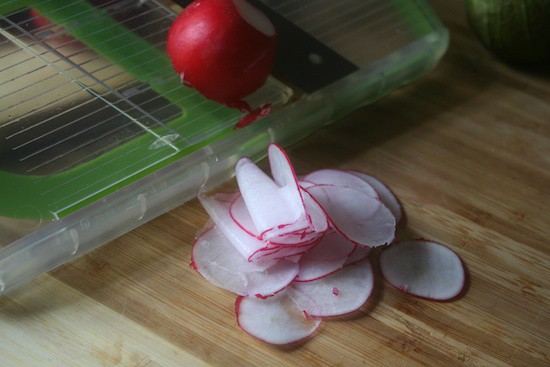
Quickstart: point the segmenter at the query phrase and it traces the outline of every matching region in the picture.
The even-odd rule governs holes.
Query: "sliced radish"
[[[286,287],[298,275],[299,265],[293,262],[283,260],[266,269],[257,266],[247,261],[233,246],[225,237],[217,227],[213,227],[197,239],[193,248],[193,262],[199,272],[211,283],[216,286],[244,296],[256,295],[264,297],[272,295]]]
[[[267,245],[262,241],[252,236],[237,225],[230,215],[230,205],[239,194],[236,192],[232,193],[223,193],[212,196],[208,196],[200,193],[198,197],[201,203],[210,216],[212,220],[223,234],[232,244],[241,255],[246,259],[251,259],[252,255],[263,249],[267,249]],[[272,264],[266,263],[263,265],[267,266]]]
[[[245,297],[239,297],[236,302],[235,309],[237,316],[238,324],[242,330],[254,337],[271,344],[282,345],[297,342],[308,337],[318,328],[321,323],[321,318],[306,317],[296,306],[284,291],[274,296],[264,299]]]
[[[297,186],[293,185],[289,185],[281,187],[262,171],[251,161],[247,158],[241,158],[236,165],[236,178],[247,209],[252,219],[262,238],[266,239],[263,233],[269,233],[268,237],[271,237],[298,230],[305,229],[309,227],[306,217],[305,206],[302,200]],[[292,171],[292,167],[287,167],[288,170]]]
[[[327,216],[325,212],[318,202],[312,197],[310,193],[303,189],[301,189],[302,197],[304,201],[309,222],[311,223],[311,225],[316,232],[323,233],[329,229],[329,222]]]
[[[380,181],[374,177],[363,172],[357,171],[347,171],[354,175],[363,180],[374,188],[378,194],[379,198],[386,207],[388,207],[396,219],[396,222],[399,222],[402,216],[402,208],[399,201],[390,188]]]
[[[318,245],[304,255],[300,262],[300,270],[296,280],[302,282],[315,280],[333,273],[343,267],[345,262],[354,250],[356,246],[335,231],[331,231],[325,235]]]
[[[331,185],[345,187],[362,192],[372,197],[378,198],[378,195],[375,189],[368,183],[364,180],[348,172],[340,170],[330,169],[324,169],[322,170],[315,171],[305,176],[304,180],[320,185]]]
[[[371,247],[375,247],[391,243],[393,241],[395,233],[395,219],[391,212],[377,199],[358,191],[344,187],[325,185],[317,185],[306,189],[316,200],[326,212],[334,228],[351,241],[359,245]]]
[[[261,239],[259,232],[254,223],[247,208],[242,195],[238,194],[235,198],[231,204],[230,209],[230,214],[232,218],[238,226],[250,235],[255,237]]]
[[[346,261],[344,265],[348,265],[353,264],[367,257],[371,252],[371,248],[367,247],[360,246],[356,246],[355,250],[351,254]]]
[[[383,251],[380,257],[380,266],[385,279],[393,286],[409,294],[433,300],[449,300],[460,294],[465,285],[465,273],[463,265],[458,255],[447,247],[438,243],[424,240],[417,240],[394,244]]]
[[[286,290],[300,309],[312,316],[320,317],[344,315],[358,310],[367,300],[372,292],[374,284],[374,277],[371,265],[369,259],[365,259],[355,264],[346,266],[335,273],[317,280],[309,282],[295,282]]]

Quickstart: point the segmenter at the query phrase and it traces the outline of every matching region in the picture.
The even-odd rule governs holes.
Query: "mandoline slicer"
[[[243,155],[261,159],[269,142],[291,144],[359,107],[370,103],[431,70],[446,50],[449,34],[422,0],[251,0],[271,18],[279,35],[278,57],[272,75],[261,89],[246,99],[254,107],[272,104],[272,113],[240,131],[232,129],[242,115],[237,111],[207,100],[192,90],[182,86],[164,51],[167,30],[186,1],[132,0],[0,0],[0,294],[127,232],[193,197],[202,185],[214,186],[230,178],[234,164]]]

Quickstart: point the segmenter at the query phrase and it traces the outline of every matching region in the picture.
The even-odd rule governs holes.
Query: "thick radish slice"
[[[236,302],[235,308],[238,324],[243,331],[256,338],[271,344],[282,345],[297,342],[308,337],[318,328],[321,323],[321,318],[306,317],[296,306],[288,296],[285,291],[275,295],[275,296],[264,299],[244,297],[239,297]]]
[[[368,183],[364,180],[346,171],[331,169],[325,169],[321,170],[315,171],[305,176],[304,180],[320,185],[331,185],[345,187],[362,192],[367,195],[378,198],[378,195],[375,189]]]
[[[318,279],[333,273],[342,268],[347,259],[355,249],[356,245],[352,243],[335,231],[332,231],[324,235],[319,244],[305,254],[300,261],[300,270],[296,280],[300,282],[311,281]]]
[[[380,181],[374,177],[363,172],[357,171],[348,171],[352,174],[363,180],[374,188],[378,194],[379,198],[386,207],[388,207],[396,219],[396,222],[399,222],[402,216],[402,209],[401,205],[399,201],[390,188]]]
[[[442,301],[451,299],[460,294],[465,284],[465,273],[463,265],[458,255],[446,246],[438,243],[425,240],[417,240],[397,243],[384,250],[380,256],[380,268],[386,280],[393,286],[409,294],[429,299]]]
[[[246,232],[234,222],[230,214],[230,205],[239,194],[237,191],[233,193],[225,193],[217,194],[213,196],[209,196],[199,193],[198,197],[201,203],[210,216],[212,220],[223,234],[243,257],[252,261],[252,256],[260,251],[267,249],[267,244]],[[265,261],[263,262],[264,268],[273,264]]]
[[[351,313],[359,309],[367,300],[372,292],[374,284],[374,277],[372,267],[368,259],[365,259],[355,264],[346,266],[335,273],[317,280],[309,282],[295,282],[285,290],[298,306],[301,310],[312,316],[319,317],[337,316]]]
[[[193,262],[197,270],[211,283],[216,286],[240,295],[264,297],[272,295],[282,290],[295,279],[299,270],[299,265],[290,261],[279,261],[274,265],[264,270],[249,262],[241,255],[225,237],[217,227],[213,227],[197,239],[193,248]]]
[[[306,189],[310,193],[326,212],[331,222],[333,227],[345,237],[356,244],[369,247],[375,247],[391,243],[394,239],[395,231],[395,219],[390,210],[383,205],[378,199],[370,196],[358,191],[344,187],[325,185],[317,185]]]
[[[348,265],[353,264],[367,257],[371,252],[371,248],[367,247],[360,246],[356,246],[355,250],[352,253],[346,260],[345,264],[343,265]]]
[[[306,218],[305,206],[299,192],[297,185],[289,185],[281,187],[255,165],[252,161],[247,158],[243,158],[238,161],[235,168],[237,181],[243,198],[251,218],[262,238],[266,239],[263,233],[269,233],[268,237],[276,236],[280,234],[308,228],[309,224]],[[292,168],[288,166],[288,169],[292,172]]]

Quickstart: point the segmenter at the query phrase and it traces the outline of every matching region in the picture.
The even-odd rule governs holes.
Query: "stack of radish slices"
[[[272,179],[247,158],[240,159],[236,166],[236,176],[240,191],[211,195],[199,194],[199,199],[211,218],[202,234],[197,238],[193,250],[193,266],[212,284],[237,294],[236,311],[239,326],[250,335],[272,344],[288,344],[308,337],[318,328],[323,317],[338,316],[357,311],[367,300],[373,291],[374,275],[368,256],[372,248],[394,243],[395,228],[402,215],[400,204],[391,191],[383,183],[364,173],[350,171],[330,170],[316,171],[298,179],[287,156],[280,146],[273,144],[267,149]],[[407,293],[435,300],[446,300],[457,296],[463,288],[465,275],[461,260],[455,253],[443,245],[423,240],[392,244],[384,249],[380,258],[381,271],[389,283]]]

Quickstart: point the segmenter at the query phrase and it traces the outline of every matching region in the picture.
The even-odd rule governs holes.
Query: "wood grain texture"
[[[314,338],[297,347],[273,347],[251,338],[237,327],[233,308],[235,296],[212,286],[188,267],[193,238],[208,218],[196,199],[178,208],[87,255],[44,276],[0,298],[0,366],[352,366],[548,366],[550,346],[550,216],[550,84],[548,75],[520,72],[495,61],[474,38],[466,23],[462,1],[430,1],[452,34],[451,48],[439,66],[427,77],[313,135],[288,150],[299,174],[327,167],[364,170],[378,176],[394,190],[404,205],[407,219],[397,235],[402,239],[425,237],[447,244],[461,256],[470,272],[468,290],[462,298],[445,304],[405,296],[377,278],[377,291],[360,312],[348,317],[325,321]]]

